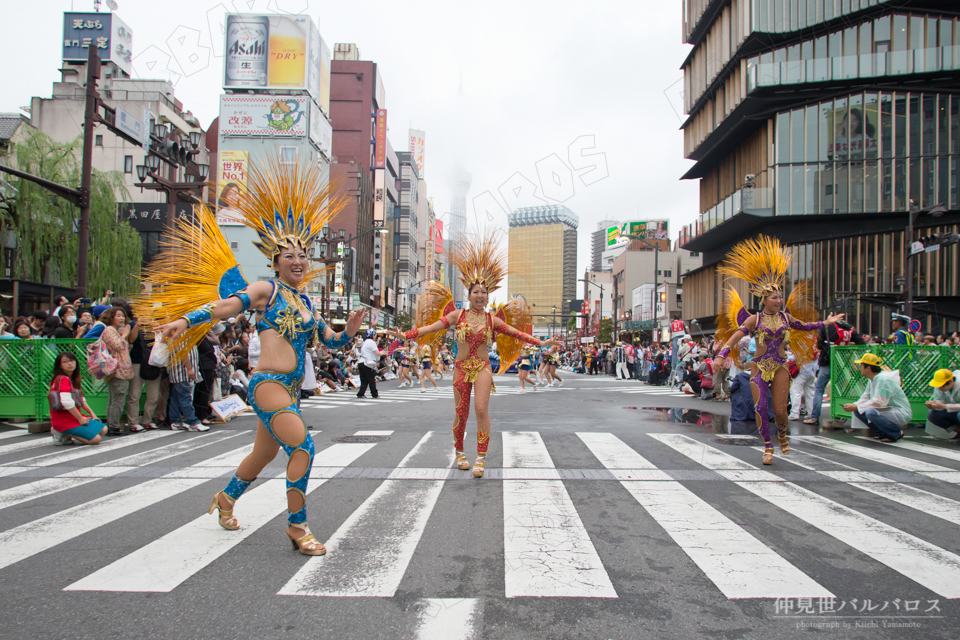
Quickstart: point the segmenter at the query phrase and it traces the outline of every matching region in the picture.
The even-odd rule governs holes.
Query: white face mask
[[[77,318],[74,314],[73,316],[66,316],[65,321],[71,324],[72,324],[76,322]]]

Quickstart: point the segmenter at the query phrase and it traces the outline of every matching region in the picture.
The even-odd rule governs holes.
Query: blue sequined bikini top
[[[325,323],[314,319],[312,307],[309,297],[280,281],[271,280],[274,290],[264,312],[260,314],[256,327],[258,332],[268,329],[273,329],[293,343],[306,343],[310,337],[317,329],[319,323],[321,333],[325,328]],[[301,308],[309,311],[308,319],[304,319]]]

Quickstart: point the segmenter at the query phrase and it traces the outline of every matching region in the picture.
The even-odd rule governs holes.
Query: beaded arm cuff
[[[731,350],[729,347],[725,347],[718,353],[718,357],[724,358],[728,356]]]
[[[338,334],[335,333],[333,337],[329,340],[325,339],[326,325],[318,325],[317,334],[318,340],[331,349],[336,349],[348,343],[354,336],[348,336],[344,330]]]
[[[248,294],[245,289],[244,290],[238,291],[232,294],[228,297],[237,297],[241,302],[243,311],[246,312],[250,308],[251,302],[250,298]]]
[[[215,306],[215,303],[207,303],[195,310],[187,313],[183,316],[188,322],[188,327],[193,327],[201,324],[210,323],[212,319],[212,311]]]
[[[504,323],[496,326],[495,328],[495,332],[505,334],[511,337],[522,341],[526,343],[538,346],[542,346],[542,341],[516,329]]]
[[[405,339],[410,340],[419,337],[418,328],[414,328],[403,333]]]
[[[441,319],[446,329],[450,329],[451,323],[447,318],[446,316],[442,316]]]

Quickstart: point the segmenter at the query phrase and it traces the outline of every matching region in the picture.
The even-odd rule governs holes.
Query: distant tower
[[[451,182],[451,186],[453,193],[450,214],[448,237],[450,241],[450,250],[455,248],[466,229],[466,196],[470,188],[472,177],[470,173],[461,168],[457,172]],[[466,300],[464,289],[458,278],[459,274],[452,264],[448,262],[450,288],[456,301]]]

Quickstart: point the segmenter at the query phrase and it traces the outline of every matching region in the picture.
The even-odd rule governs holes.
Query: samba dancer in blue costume
[[[166,322],[159,327],[175,358],[191,346],[197,334],[202,336],[212,322],[251,310],[259,311],[257,325],[262,345],[261,358],[250,379],[248,398],[259,419],[253,451],[243,461],[225,489],[214,496],[209,512],[218,509],[220,526],[231,531],[241,528],[233,512],[233,505],[282,447],[289,457],[286,474],[288,519],[287,533],[294,548],[304,555],[323,555],[327,550],[311,533],[307,523],[305,494],[314,455],[314,444],[300,414],[298,400],[304,375],[306,345],[312,335],[332,350],[348,343],[363,322],[364,311],[351,312],[344,331],[336,334],[315,316],[309,298],[298,290],[310,280],[307,251],[324,225],[340,210],[343,201],[316,168],[271,166],[266,169],[254,167],[237,209],[245,223],[258,232],[257,249],[270,259],[277,278],[247,284],[210,211],[202,211],[199,226],[181,225],[174,234],[181,252],[166,251],[147,274],[153,289],[163,291],[139,302],[138,309]],[[194,248],[196,265],[182,250],[184,243]],[[206,281],[219,275],[214,294]],[[197,306],[205,293],[207,302],[214,296],[221,299]],[[192,311],[184,309],[192,301]]]

